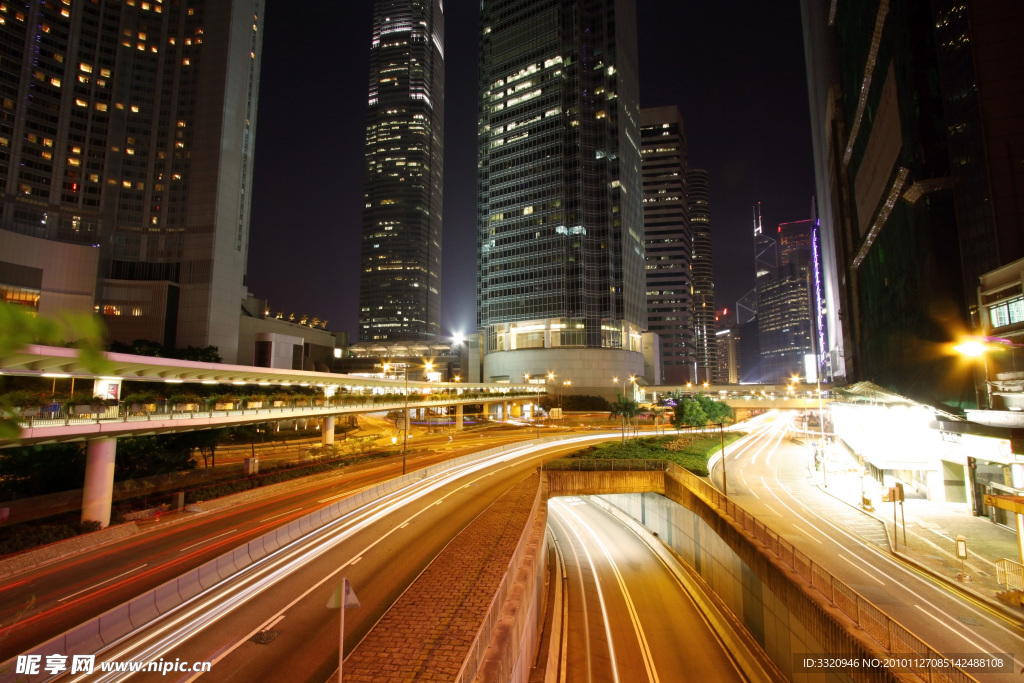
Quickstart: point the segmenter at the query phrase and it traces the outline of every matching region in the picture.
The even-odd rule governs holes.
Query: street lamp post
[[[407,452],[406,454],[409,425],[409,407],[408,384],[408,363],[400,363],[403,367],[404,381],[405,388],[404,399],[403,427],[402,470],[402,475],[406,474],[407,466]],[[386,362],[383,366],[385,377],[392,365]]]
[[[717,425],[720,431],[722,461],[723,496],[724,494],[727,498],[727,477],[726,458],[724,440],[724,430],[723,423],[718,423]]]

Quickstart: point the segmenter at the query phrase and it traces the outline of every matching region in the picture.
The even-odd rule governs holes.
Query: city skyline
[[[357,319],[358,255],[349,247],[358,236],[362,206],[363,159],[366,85],[372,8],[345,8],[345,18],[335,22],[310,16],[332,15],[334,8],[283,10],[272,0],[267,9],[266,49],[271,53],[264,60],[248,287],[257,296],[269,299],[272,308],[328,318],[330,329],[356,331]],[[772,223],[806,218],[813,189],[806,92],[798,7],[778,10],[751,5],[750,13],[772,33],[730,25],[730,13],[711,7],[678,8],[673,2],[638,1],[641,106],[679,105],[689,128],[691,163],[708,169],[715,195],[716,211],[716,303],[728,306],[754,285],[750,265],[749,205],[760,198]],[[445,6],[447,64],[444,233],[441,336],[473,331],[475,306],[477,8]],[[308,65],[322,63],[292,49],[295,40],[304,40],[308,51],[320,50],[320,34],[331,48],[320,69],[343,63],[341,71],[320,72]],[[714,40],[711,27],[727,27],[731,43],[765,53],[758,58]],[[316,144],[291,148],[298,124]],[[313,100],[320,106],[298,109],[288,104],[296,99]],[[312,87],[295,77],[296,70],[309,70]],[[679,69],[676,64],[708,63],[709,69]],[[328,28],[345,33],[345,39],[325,39]],[[757,101],[775,103],[758,111]],[[302,224],[303,232],[282,228]]]

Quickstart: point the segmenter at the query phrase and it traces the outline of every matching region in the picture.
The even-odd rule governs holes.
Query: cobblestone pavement
[[[539,482],[538,475],[533,475],[511,489],[461,532],[429,566],[366,636],[344,662],[344,681],[355,683],[367,683],[375,681],[451,681],[456,677],[483,621],[528,520]]]

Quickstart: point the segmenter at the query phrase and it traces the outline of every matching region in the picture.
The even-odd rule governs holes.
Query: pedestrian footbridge
[[[461,429],[464,405],[499,406],[503,416],[518,416],[525,405],[535,404],[546,391],[541,385],[449,382],[424,382],[282,369],[228,365],[107,353],[103,376],[90,370],[74,349],[33,345],[0,357],[0,374],[27,377],[64,378],[82,381],[85,388],[100,396],[120,396],[120,383],[125,380],[151,382],[164,385],[188,382],[228,386],[235,390],[271,391],[276,387],[312,387],[321,390],[317,396],[301,396],[286,401],[178,403],[163,401],[133,404],[128,402],[101,399],[79,407],[12,406],[22,431],[17,439],[0,439],[0,447],[80,441],[88,442],[82,518],[109,525],[117,438],[191,431],[266,422],[320,419],[322,443],[333,444],[335,417],[347,415],[392,410],[404,411],[406,425],[413,410],[424,416],[454,407],[455,429]]]

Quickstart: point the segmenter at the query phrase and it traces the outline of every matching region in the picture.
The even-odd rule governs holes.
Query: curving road
[[[596,681],[666,683],[684,681],[745,681],[725,647],[677,579],[642,540],[604,511],[580,497],[551,498],[549,505],[549,524],[565,564],[568,580],[566,683],[592,683]]]
[[[728,447],[725,461],[729,497],[819,564],[942,654],[1013,653],[1016,660],[1014,671],[1021,671],[1024,660],[1024,627],[997,612],[963,597],[938,580],[902,563],[881,547],[889,547],[879,523],[820,490],[810,478],[808,449],[791,441],[793,413],[769,413],[756,421],[750,435]],[[1008,674],[976,674],[978,680],[1007,680]]]
[[[345,648],[350,651],[441,549],[495,499],[548,459],[579,448],[591,436],[556,445],[525,445],[416,484],[349,515],[268,557],[135,633],[102,654],[97,660],[142,661],[213,661],[210,680],[236,681],[273,680],[324,682],[337,667],[339,611],[324,607],[343,575],[349,579],[363,606],[346,612]],[[111,674],[70,680],[121,680],[126,674]],[[189,680],[144,673],[136,680]]]
[[[343,468],[337,476],[262,500],[207,513],[165,516],[161,522],[147,524],[144,532],[18,575],[0,578],[0,663],[222,554],[228,550],[349,495],[401,474],[401,457],[393,457]],[[409,467],[411,471],[479,450],[521,441],[532,432],[516,431],[490,435],[464,434],[448,445],[446,439],[427,452],[409,453]]]

